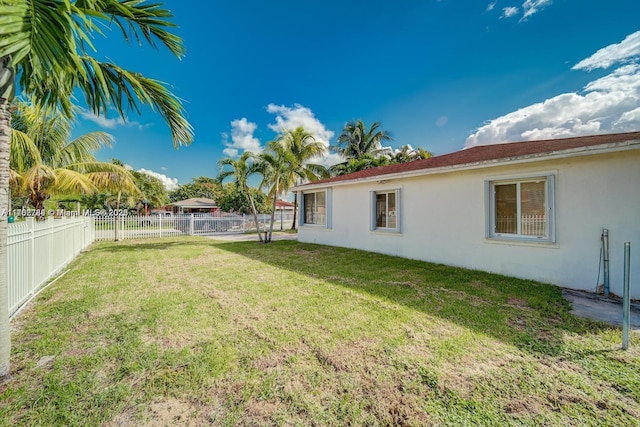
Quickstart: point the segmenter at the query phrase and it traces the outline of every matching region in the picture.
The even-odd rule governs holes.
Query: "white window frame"
[[[486,234],[486,238],[498,240],[507,240],[529,242],[556,243],[555,222],[555,173],[542,173],[540,174],[531,174],[508,177],[492,178],[485,179]],[[547,234],[546,236],[534,236],[515,233],[500,233],[496,232],[496,193],[495,189],[496,185],[500,185],[517,184],[517,208],[518,212],[517,217],[518,224],[516,229],[521,230],[520,214],[521,204],[520,196],[521,198],[520,186],[522,183],[539,181],[545,180],[545,211]]]
[[[395,188],[393,189],[370,191],[370,212],[371,210],[370,227],[370,231],[393,233],[401,233],[401,193],[400,188]],[[395,209],[396,227],[377,227],[377,196],[381,194],[391,194],[395,194]],[[388,203],[388,197],[387,199],[387,205]]]
[[[298,227],[304,227],[331,228],[331,213],[332,209],[331,192],[331,188],[327,188],[319,190],[299,191],[298,196],[299,211],[298,214]],[[305,213],[305,195],[315,194],[314,200],[317,200],[317,194],[324,193],[325,197],[325,219],[324,223],[309,223],[305,222],[306,218]],[[313,213],[315,217],[318,215],[317,211]],[[315,204],[317,209],[317,201]]]

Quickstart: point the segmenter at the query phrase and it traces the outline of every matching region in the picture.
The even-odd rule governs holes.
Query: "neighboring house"
[[[213,214],[220,212],[220,208],[216,204],[214,200],[206,198],[191,198],[166,205],[172,210],[174,214],[202,213]]]
[[[604,228],[609,229],[610,291],[622,296],[623,282],[624,242],[632,242],[631,261],[631,297],[640,299],[640,132],[563,139],[480,146],[423,160],[365,170],[296,187],[299,203],[299,241],[353,248],[519,277],[592,292],[603,282],[601,263],[601,235]]]
[[[294,203],[283,200],[277,200],[276,203],[276,212],[281,213],[279,212],[288,213],[293,213],[294,211]]]

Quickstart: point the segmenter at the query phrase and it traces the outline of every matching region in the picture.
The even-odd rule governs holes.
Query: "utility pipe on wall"
[[[623,304],[623,336],[622,349],[627,351],[629,344],[630,313],[630,292],[629,288],[630,264],[630,258],[631,242],[625,242],[624,247],[624,269]]]
[[[608,229],[604,229],[601,237],[602,241],[603,249],[603,264],[604,286],[604,295],[607,299],[610,295],[609,270],[609,251],[608,246],[609,248],[608,235]]]

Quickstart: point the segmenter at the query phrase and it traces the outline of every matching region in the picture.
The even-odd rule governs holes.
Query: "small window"
[[[327,225],[326,192],[321,190],[320,192],[306,193],[303,194],[304,217],[303,224]]]
[[[389,191],[372,192],[372,230],[399,232],[399,190],[393,190]]]
[[[488,232],[488,237],[514,239],[531,240],[554,241],[553,224],[553,175],[515,180],[493,181],[488,181],[490,195],[489,199]]]

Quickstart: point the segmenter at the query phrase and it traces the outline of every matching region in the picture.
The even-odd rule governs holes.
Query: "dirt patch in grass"
[[[196,406],[189,402],[173,398],[166,398],[152,401],[141,414],[137,415],[130,411],[126,411],[115,416],[110,422],[105,425],[108,427],[132,427],[136,426],[157,427],[176,426],[197,427],[210,424],[209,416],[201,414],[202,408]]]
[[[509,306],[517,308],[521,310],[531,309],[530,308],[529,304],[525,299],[521,298],[509,297],[507,300],[506,305]]]
[[[528,395],[509,400],[504,406],[504,411],[515,416],[524,417],[536,416],[550,410],[551,406],[549,403],[540,397],[535,395]]]

